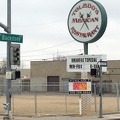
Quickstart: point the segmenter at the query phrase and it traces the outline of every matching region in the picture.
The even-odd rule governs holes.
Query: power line
[[[33,52],[40,51],[44,50],[49,49],[60,46],[73,42],[75,42],[73,40],[65,43],[64,43],[53,46],[48,47],[39,49],[34,50],[30,51],[23,52],[23,54],[26,53]]]
[[[58,53],[54,52],[55,53],[43,54],[36,55],[26,56],[21,56],[21,58],[26,57],[33,57],[41,55],[53,55],[58,54]],[[76,49],[78,50],[73,50],[60,52],[59,51],[59,54],[63,53],[71,52],[80,51],[84,49]],[[42,60],[43,58],[39,58],[35,59],[23,60],[21,61],[25,61],[36,60]],[[52,59],[56,57],[52,57],[50,58],[45,58],[46,59]],[[60,57],[59,55],[58,57]],[[1,56],[0,58],[2,58]]]
[[[67,42],[53,46],[48,47],[39,49],[28,51],[20,53],[22,54],[26,53],[24,54],[32,52],[40,51],[44,50],[49,49],[60,46],[73,42],[75,42],[73,40],[68,42]],[[1,55],[6,55],[4,54],[0,54]]]
[[[23,57],[33,57],[41,55],[52,55],[57,54],[55,51],[54,53],[44,54],[32,55],[28,56],[24,55],[26,56],[20,56]],[[62,54],[60,53],[65,53],[69,52],[80,51],[84,49],[76,49],[78,50],[73,50],[61,52],[58,53]]]

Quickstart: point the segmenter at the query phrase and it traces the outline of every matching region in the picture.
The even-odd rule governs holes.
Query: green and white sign
[[[23,35],[10,34],[4,33],[0,33],[0,41],[7,42],[12,42],[23,43]]]
[[[107,24],[107,16],[106,12],[104,8],[99,2],[92,0],[80,0],[73,6],[69,14],[68,19],[68,29],[71,35],[76,41],[84,43],[91,43],[96,41],[104,34]]]

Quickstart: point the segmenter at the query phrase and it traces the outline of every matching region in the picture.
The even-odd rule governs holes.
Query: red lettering
[[[90,31],[88,34],[87,32],[87,35],[88,37],[92,37],[92,35]]]
[[[86,3],[82,5],[84,6],[81,8],[87,8],[87,4]]]
[[[88,4],[88,8],[91,8],[91,4]]]
[[[90,22],[98,22],[99,20],[99,18],[97,17],[93,18],[81,18],[83,19],[79,18],[74,18],[72,19],[72,23],[77,23]]]
[[[96,34],[94,33],[97,33],[99,29],[98,25],[90,32],[86,33],[82,33],[78,31],[73,27],[71,28],[72,32],[72,34],[73,34],[80,37],[84,38],[89,37],[94,37],[92,36]]]
[[[97,7],[94,6],[96,5],[93,5],[89,3],[90,4],[84,3],[84,4],[80,6],[80,5],[75,8],[72,14],[72,16],[77,14],[76,13],[80,11],[81,9],[85,8],[89,8],[93,10],[93,12],[94,10],[97,15],[99,14],[99,11]]]
[[[95,10],[96,9],[95,6],[92,6],[92,10]]]

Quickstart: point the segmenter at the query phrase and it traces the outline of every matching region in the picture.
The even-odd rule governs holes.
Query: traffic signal
[[[12,80],[20,79],[21,75],[21,72],[18,70],[13,70],[12,73]]]
[[[20,65],[20,44],[11,44],[11,49],[10,47],[11,53],[10,51],[11,57],[11,65]]]
[[[19,71],[15,71],[15,73],[16,79],[20,79],[21,75],[21,72]]]
[[[96,69],[91,69],[90,74],[92,76],[96,76]]]
[[[96,76],[95,77],[99,76],[99,71],[100,73],[99,69],[92,68],[90,72],[91,77],[92,76]]]

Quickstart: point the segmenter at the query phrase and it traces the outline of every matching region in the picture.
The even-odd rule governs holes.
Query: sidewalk
[[[120,120],[120,114],[113,114],[109,115],[103,115],[103,118],[98,118],[98,116],[89,116],[85,117],[81,116],[77,117],[69,116],[52,116],[38,117],[19,117],[15,116],[14,115],[13,120]],[[0,116],[0,120],[3,120],[3,116]]]

